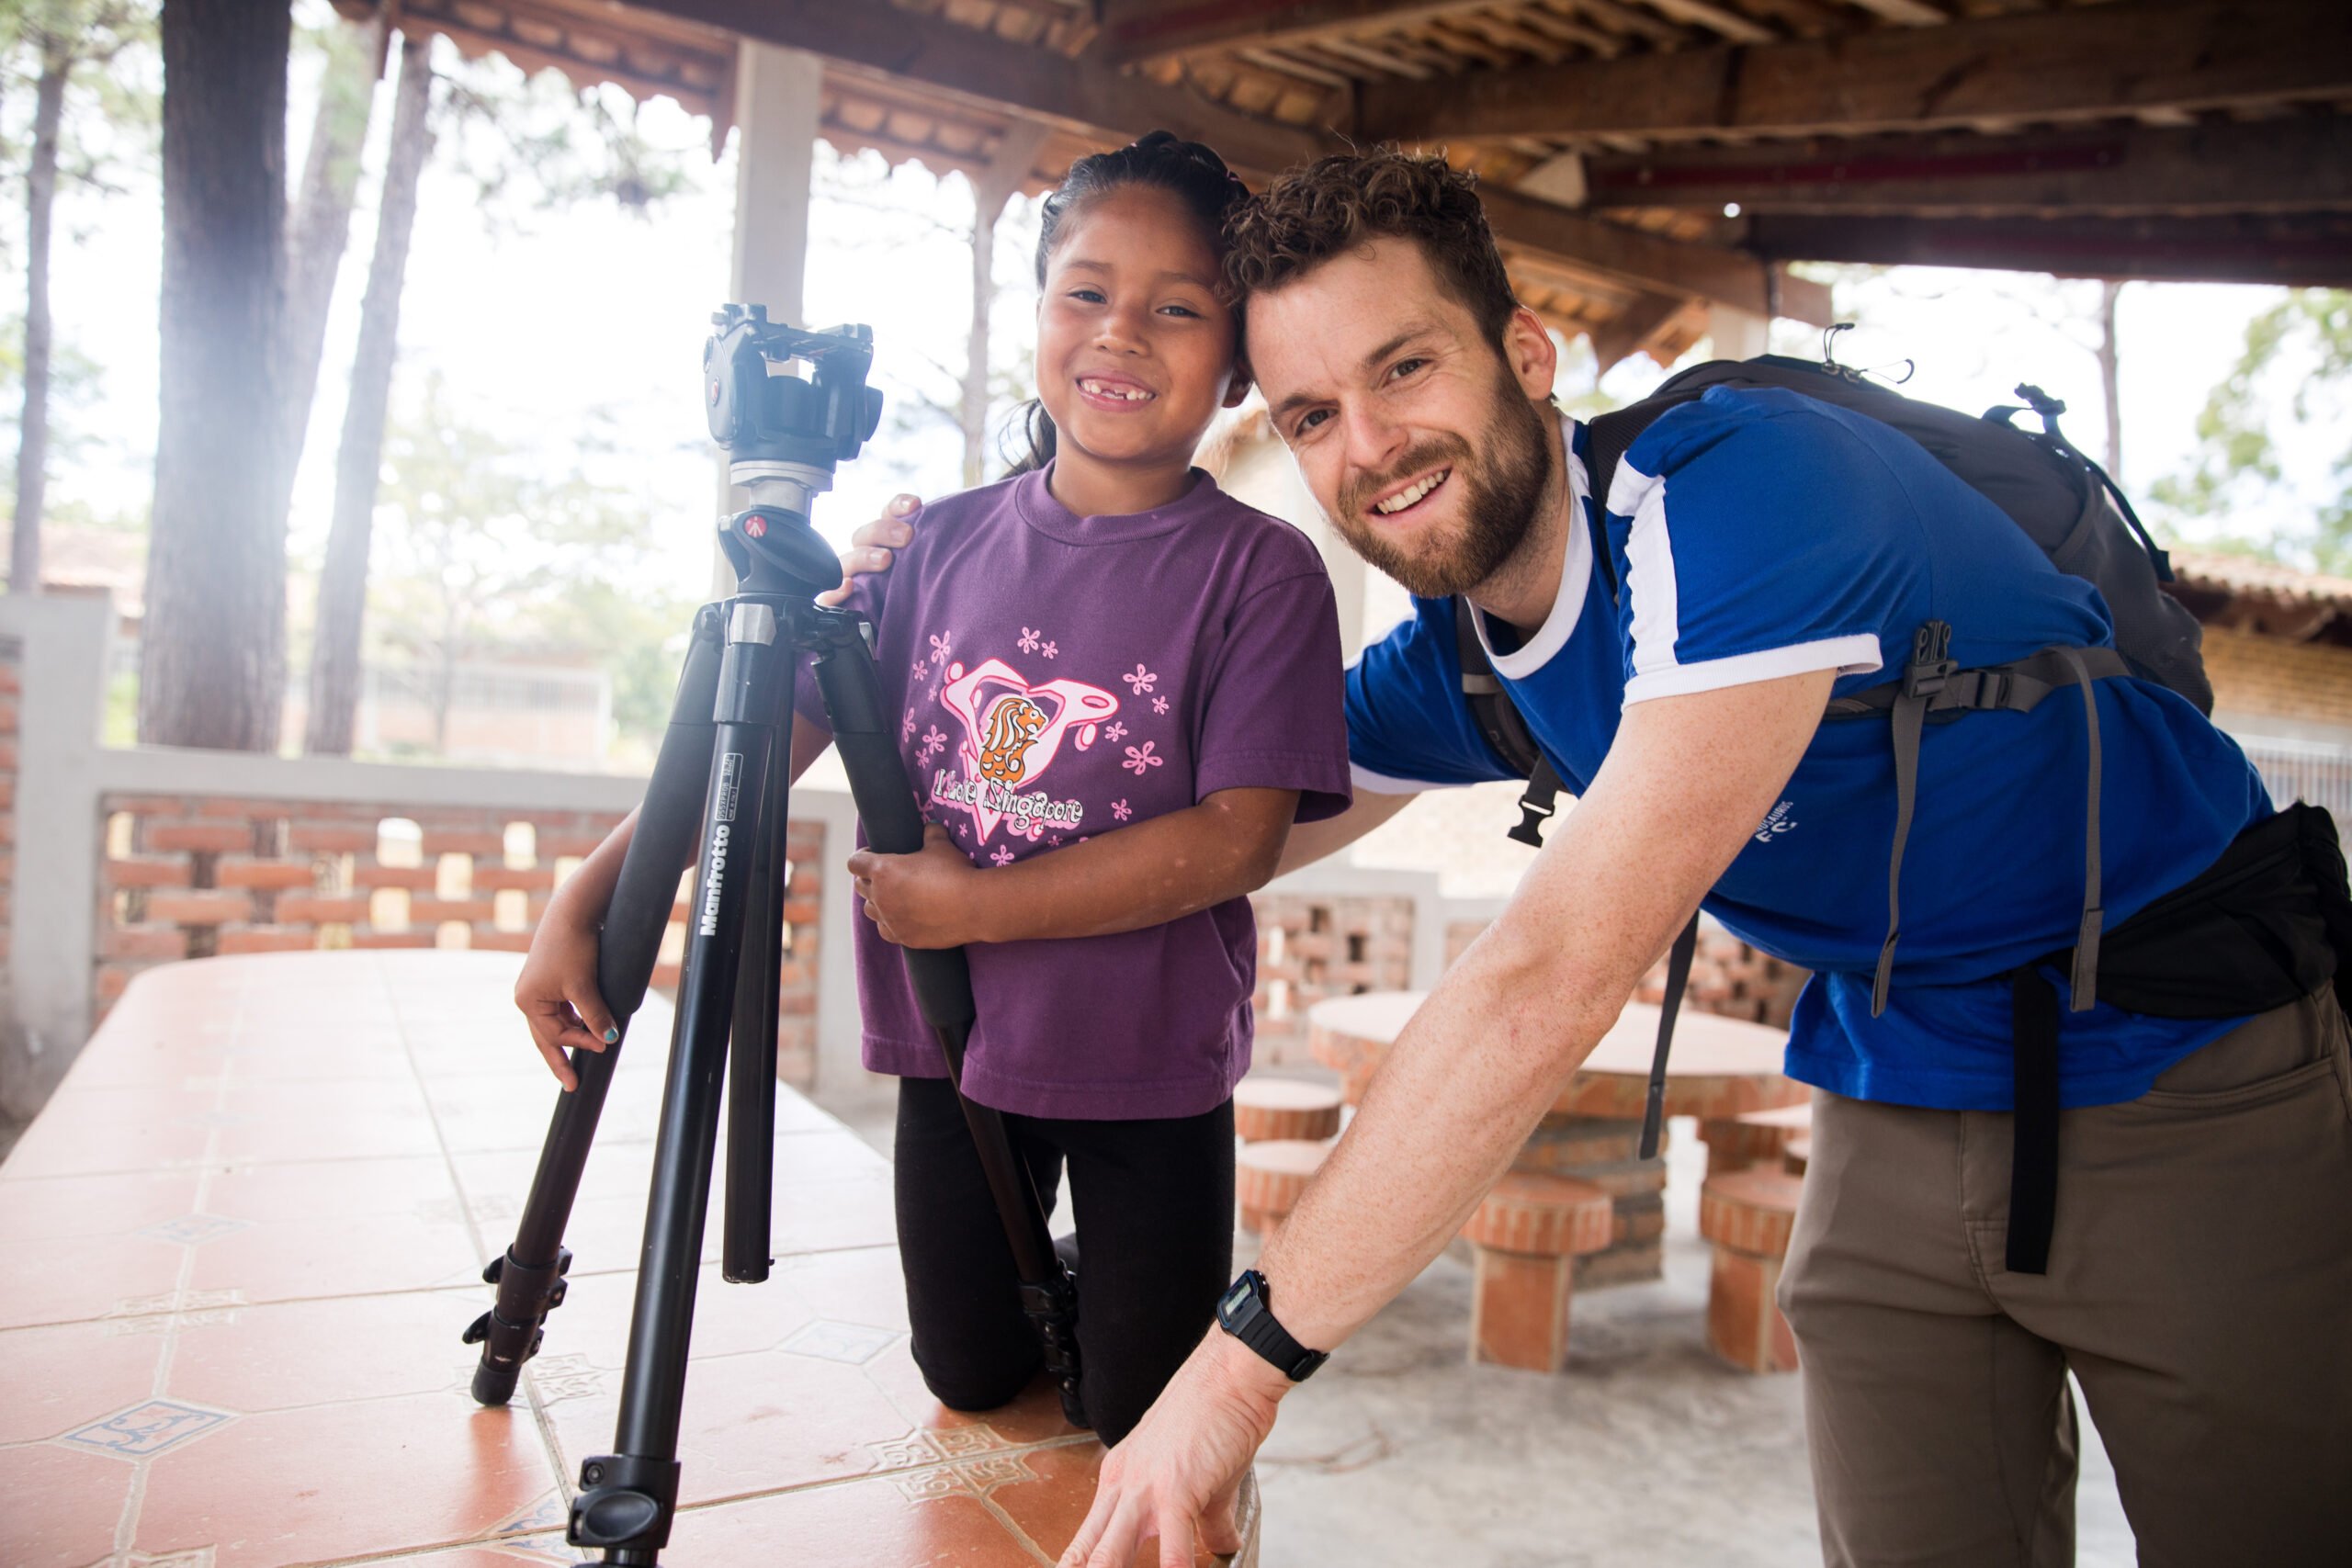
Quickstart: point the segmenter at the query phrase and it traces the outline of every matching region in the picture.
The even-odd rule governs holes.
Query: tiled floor
[[[484,953],[350,953],[239,957],[169,965],[137,981],[0,1170],[0,1568],[244,1568],[368,1562],[469,1568],[574,1562],[560,1529],[581,1457],[610,1449],[668,1021],[653,1002],[628,1043],[567,1238],[576,1256],[570,1293],[511,1408],[480,1409],[466,1392],[474,1355],[458,1334],[490,1301],[478,1272],[508,1242],[555,1093],[508,1003],[516,958]],[[1051,1562],[1084,1513],[1101,1449],[1064,1422],[1047,1388],[978,1419],[932,1402],[908,1355],[887,1161],[788,1089],[778,1091],[774,1279],[754,1288],[719,1281],[713,1212],[682,1429],[683,1506],[663,1563],[679,1568],[789,1562],[800,1568],[980,1568]]]

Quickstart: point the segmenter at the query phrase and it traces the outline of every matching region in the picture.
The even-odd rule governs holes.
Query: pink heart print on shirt
[[[1012,831],[1034,841],[1046,833],[1047,822],[1031,814],[1003,810],[1003,798],[1030,793],[1056,758],[1066,737],[1081,751],[1093,745],[1100,724],[1118,710],[1118,700],[1106,691],[1074,680],[1056,680],[1034,685],[1001,660],[991,658],[967,672],[960,663],[951,664],[939,699],[960,722],[966,735],[956,754],[965,777],[957,799],[944,799],[934,787],[934,801],[967,808],[979,825],[984,842],[1009,814],[1019,818]]]

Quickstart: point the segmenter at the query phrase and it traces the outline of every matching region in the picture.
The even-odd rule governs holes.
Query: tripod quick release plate
[[[704,348],[704,382],[709,431],[734,462],[800,463],[830,474],[838,463],[853,459],[878,425],[883,395],[865,384],[873,355],[872,331],[862,323],[813,331],[769,321],[764,306],[728,303],[711,317],[716,330]],[[792,371],[796,364],[808,367],[806,379]]]

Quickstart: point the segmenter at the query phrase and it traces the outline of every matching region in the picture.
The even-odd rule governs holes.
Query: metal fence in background
[[[2337,822],[2340,835],[2352,821],[2352,747],[2290,739],[2243,735],[2234,737],[2267,784],[2276,803],[2281,806],[2298,800],[2326,808]]]

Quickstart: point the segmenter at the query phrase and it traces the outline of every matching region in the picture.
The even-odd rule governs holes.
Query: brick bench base
[[[1702,1122],[1699,1134],[1709,1149],[1707,1173],[1710,1178],[1753,1168],[1780,1166],[1787,1143],[1809,1131],[1812,1108],[1809,1102],[1780,1109],[1748,1113],[1732,1119]]]
[[[1470,1352],[1471,1360],[1555,1373],[1564,1363],[1576,1258],[1608,1247],[1616,1226],[1609,1192],[1590,1183],[1555,1176],[1513,1171],[1498,1180],[1462,1230],[1475,1255],[1475,1289]]]
[[[1775,1301],[1802,1183],[1780,1169],[1758,1168],[1708,1179],[1702,1190],[1701,1232],[1715,1245],[1708,1309],[1709,1347],[1727,1362],[1752,1372],[1794,1371],[1798,1359],[1792,1333]]]
[[[1298,1140],[1273,1140],[1246,1145],[1237,1156],[1236,1187],[1241,1228],[1270,1241],[1330,1151],[1330,1144]]]

